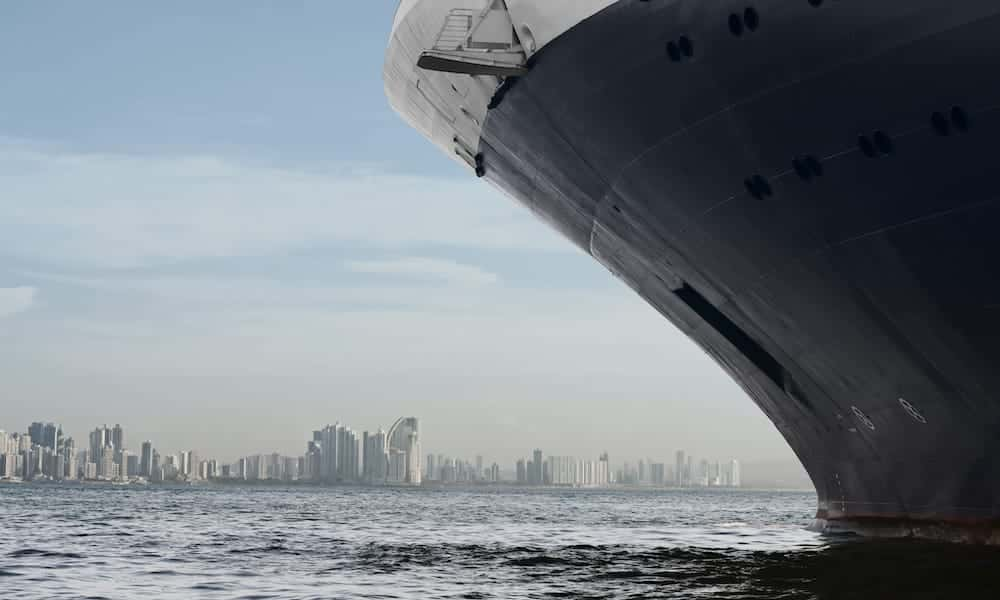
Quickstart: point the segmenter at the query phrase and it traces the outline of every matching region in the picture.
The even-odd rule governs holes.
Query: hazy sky
[[[614,458],[667,457],[678,447],[712,458],[794,459],[774,427],[712,361],[601,266],[539,223],[525,210],[459,168],[397,118],[384,101],[380,69],[396,2],[388,0],[177,1],[154,3],[118,0],[98,3],[30,1],[0,3],[0,411],[0,429],[25,430],[31,420],[56,420],[80,441],[97,423],[123,423],[132,446],[149,437],[165,452],[188,447],[226,459],[255,451],[301,452],[311,429],[340,420],[358,429],[385,427],[402,414],[422,417],[424,450],[508,462],[538,446],[550,453],[590,456],[606,448]]]

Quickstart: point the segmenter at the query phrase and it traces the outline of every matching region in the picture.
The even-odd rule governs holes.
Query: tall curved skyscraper
[[[420,485],[421,481],[419,422],[416,417],[402,417],[393,424],[388,433],[388,461],[389,471],[387,479],[388,483],[415,485]]]

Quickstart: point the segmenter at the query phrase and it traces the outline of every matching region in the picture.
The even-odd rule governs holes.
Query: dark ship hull
[[[994,542],[1000,540],[1000,351],[1000,153],[1000,5],[992,0],[850,2],[843,0],[680,1],[622,0],[571,29],[534,56],[528,75],[504,83],[491,103],[480,146],[484,174],[598,259],[718,361],[773,421],[805,466],[819,493],[818,523],[825,528]]]

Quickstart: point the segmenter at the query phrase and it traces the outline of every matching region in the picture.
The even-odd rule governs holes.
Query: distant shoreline
[[[420,486],[352,483],[346,483],[330,485],[303,481],[252,481],[218,480],[209,481],[149,483],[102,481],[36,481],[0,480],[0,488],[8,486],[52,487],[69,488],[78,487],[128,489],[193,489],[216,488],[265,488],[269,489],[286,488],[393,490],[465,490],[485,491],[494,490],[517,491],[550,491],[592,493],[610,492],[651,493],[677,493],[698,492],[721,493],[783,492],[794,493],[815,493],[815,489],[799,488],[742,487],[738,488],[716,487],[701,487],[681,488],[626,485],[603,487],[545,486],[524,486],[514,482],[486,483],[465,482],[455,483],[426,482]]]

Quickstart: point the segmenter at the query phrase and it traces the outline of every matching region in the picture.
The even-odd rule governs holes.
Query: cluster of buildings
[[[140,453],[131,452],[127,447],[125,430],[119,423],[111,427],[103,424],[89,433],[87,446],[78,448],[73,438],[64,435],[61,426],[51,423],[33,422],[26,433],[10,433],[0,430],[0,479],[34,481],[123,481],[140,480],[156,482],[212,479],[219,473],[218,464],[215,460],[200,461],[196,452],[192,451],[162,456],[154,449],[151,441],[142,442]]]
[[[78,469],[76,444],[73,439],[64,436],[61,428],[53,424],[36,422],[31,424],[26,433],[8,433],[0,429],[0,479],[23,479],[46,478],[58,480],[76,477]]]
[[[739,460],[733,459],[725,462],[703,459],[699,460],[679,449],[675,454],[673,464],[648,460],[640,460],[634,466],[627,463],[616,474],[617,481],[625,485],[689,488],[700,487],[722,487],[737,488],[741,486],[741,470]]]
[[[90,432],[88,445],[79,449],[73,438],[64,436],[62,428],[54,423],[33,422],[27,432],[9,434],[0,429],[0,480],[48,481],[173,482],[187,483],[212,480],[293,482],[304,481],[325,484],[353,483],[421,485],[419,422],[415,417],[405,417],[396,421],[388,431],[365,432],[359,436],[354,430],[340,424],[327,426],[314,432],[304,455],[291,457],[278,454],[260,454],[243,457],[232,463],[221,464],[215,459],[203,460],[195,450],[163,455],[155,449],[151,441],[143,441],[138,453],[131,452],[126,444],[125,430],[121,425],[101,426]]]
[[[516,482],[521,485],[536,486],[546,485],[580,487],[606,487],[614,483],[607,453],[602,454],[596,461],[579,459],[566,456],[550,456],[544,459],[542,450],[534,449],[531,459],[519,459],[516,464]]]
[[[484,461],[482,455],[477,455],[474,461],[457,458],[453,458],[440,454],[428,454],[426,458],[425,480],[438,483],[497,483],[501,481],[501,474],[499,465],[495,462],[488,466],[484,466]]]
[[[515,465],[516,481],[519,485],[536,486],[606,487],[612,485],[689,488],[696,487],[730,487],[737,488],[741,486],[740,463],[735,458],[725,463],[701,460],[696,463],[693,457],[682,451],[676,451],[674,465],[650,460],[640,460],[634,465],[627,462],[613,472],[606,452],[595,461],[565,456],[544,456],[540,449],[534,449],[531,459],[519,459]]]
[[[419,423],[416,417],[404,417],[397,420],[387,432],[380,429],[374,432],[365,431],[359,435],[355,430],[341,424],[329,425],[320,430],[314,431],[312,440],[308,442],[301,469],[302,477],[311,481],[330,484],[345,483],[408,485],[420,485],[422,480]]]
[[[309,482],[318,484],[419,485],[424,481],[438,483],[498,483],[505,480],[497,462],[486,466],[481,455],[472,460],[429,454],[422,465],[419,420],[414,417],[402,417],[387,430],[360,432],[340,423],[314,431],[302,456],[284,456],[277,453],[246,456],[224,465],[213,459],[202,460],[195,450],[161,455],[150,441],[143,441],[137,454],[127,449],[125,429],[120,425],[101,425],[90,432],[87,445],[80,448],[56,423],[33,422],[24,433],[7,433],[0,429],[0,480],[150,482],[246,481],[251,482]],[[594,461],[565,456],[543,456],[542,450],[536,448],[530,457],[516,461],[514,483],[529,486],[559,486],[597,488],[618,485],[661,487],[741,487],[740,463],[735,459],[725,462],[698,460],[683,451],[677,451],[673,464],[644,459],[612,471],[607,452]]]

